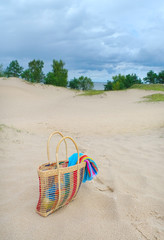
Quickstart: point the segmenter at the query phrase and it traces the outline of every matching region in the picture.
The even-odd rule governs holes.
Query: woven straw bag
[[[49,163],[43,164],[38,168],[39,186],[39,200],[36,208],[36,212],[43,216],[47,216],[55,211],[60,208],[66,205],[75,198],[78,192],[82,182],[84,174],[85,168],[86,163],[79,163],[79,151],[76,142],[70,137],[65,137],[59,132],[55,132],[50,135],[47,144],[47,152]],[[78,154],[78,161],[76,165],[69,167],[68,168],[67,146],[66,139],[70,139],[74,144]],[[62,139],[59,142],[56,149],[56,163],[50,163],[49,150],[49,144],[51,137],[56,134],[62,135]],[[66,160],[62,161],[58,161],[58,153],[60,145],[63,140],[65,142],[66,150]]]

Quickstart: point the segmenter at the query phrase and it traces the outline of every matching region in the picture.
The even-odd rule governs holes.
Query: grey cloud
[[[159,0],[158,4],[152,0],[148,1],[142,1],[120,0],[114,1],[101,0],[101,2],[97,0],[84,0],[80,1],[74,0],[70,1],[66,0],[39,0],[34,1],[30,0],[18,1],[4,1],[0,6],[0,27],[1,31],[0,46],[0,60],[2,63],[7,59],[17,59],[21,61],[28,59],[38,58],[44,60],[46,66],[51,62],[53,58],[64,60],[69,70],[77,72],[79,71],[89,73],[92,71],[92,75],[98,76],[101,71],[105,75],[115,73],[119,70],[126,71],[126,65],[128,70],[132,69],[136,70],[134,65],[142,66],[163,68],[164,64],[164,48],[163,44],[164,40],[164,17],[164,2]],[[125,66],[120,68],[116,66]]]

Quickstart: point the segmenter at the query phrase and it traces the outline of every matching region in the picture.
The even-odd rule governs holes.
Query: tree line
[[[68,87],[73,89],[82,90],[89,90],[93,89],[94,85],[92,79],[84,76],[77,78],[71,79],[73,80],[68,81],[68,70],[64,68],[65,64],[62,60],[58,61],[54,59],[52,63],[52,71],[48,72],[46,75],[43,73],[44,63],[42,60],[35,60],[28,62],[28,68],[26,69],[19,65],[18,61],[16,60],[10,62],[10,63],[4,71],[2,63],[0,66],[0,77],[20,77],[30,82],[34,83],[38,83],[42,82],[46,84],[50,84],[55,86]],[[108,81],[104,86],[104,90],[108,91],[109,90],[119,90],[126,89],[130,87],[135,84],[140,84],[144,83],[151,84],[164,84],[164,70],[157,74],[152,70],[148,72],[146,77],[142,80],[135,74],[122,75],[120,74],[112,77],[113,81]]]
[[[10,62],[9,66],[4,70],[3,71],[3,66],[1,63],[0,68],[0,77],[16,77],[20,78],[20,77],[30,82],[35,83],[41,83],[64,87],[69,87],[73,89],[89,90],[93,88],[95,86],[94,85],[91,79],[87,77],[82,76],[78,78],[74,78],[74,79],[68,82],[68,70],[64,68],[65,64],[62,60],[58,61],[54,59],[52,65],[52,71],[48,72],[46,75],[43,73],[44,63],[42,60],[37,60],[33,59],[35,60],[29,62],[28,64],[28,68],[27,69],[23,69],[23,67],[19,65],[18,61],[16,60]]]
[[[121,90],[129,88],[133,85],[136,84],[144,84],[142,83],[151,84],[164,84],[164,70],[160,72],[157,74],[151,70],[151,71],[148,72],[146,77],[142,80],[135,74],[122,75],[120,74],[112,77],[113,81],[107,81],[107,84],[103,86],[106,88],[103,90]]]

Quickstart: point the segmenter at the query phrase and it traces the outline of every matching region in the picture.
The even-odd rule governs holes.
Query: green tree
[[[163,84],[164,84],[164,70],[160,72],[159,71],[158,78],[158,83]]]
[[[13,60],[15,61],[11,61],[8,67],[6,68],[5,73],[7,77],[20,77],[23,70],[23,67],[20,66],[17,60]]]
[[[113,90],[113,86],[112,82],[108,80],[107,82],[108,83],[104,85],[104,90],[106,91]]]
[[[135,74],[129,74],[125,76],[120,74],[112,77],[113,81],[114,82],[108,81],[107,80],[107,84],[105,86],[104,90],[119,90],[126,89],[130,87],[134,84],[140,84],[142,83],[140,78]]]
[[[45,78],[45,83],[48,84],[52,85],[56,85],[55,76],[53,72],[48,72]]]
[[[94,84],[91,79],[87,77],[81,76],[80,78],[79,76],[80,88],[80,89],[85,90],[89,90],[93,89],[94,85]]]
[[[154,72],[152,70],[148,72],[146,77],[142,79],[147,83],[150,84],[152,84],[158,83],[158,75]]]
[[[46,77],[45,80],[47,85],[48,84],[53,84],[51,85],[66,87],[68,83],[68,79],[67,81],[68,75],[68,70],[64,68],[65,63],[61,60],[60,61],[54,60],[53,61],[52,68],[52,72],[49,72]]]
[[[140,78],[137,78],[139,77],[135,74],[128,74],[127,76],[126,74],[126,79],[124,83],[126,88],[128,88],[135,84],[142,84],[142,82]]]
[[[31,73],[29,69],[26,69],[26,71],[25,69],[21,75],[22,78],[28,81],[31,81],[32,77],[31,78]]]
[[[3,66],[4,65],[0,64],[0,77],[4,77],[5,76],[3,68]]]
[[[79,89],[84,90],[89,90],[93,89],[94,85],[93,81],[89,78],[87,77],[82,76],[78,78],[75,78],[69,82],[69,87],[71,88],[81,90]]]
[[[55,77],[56,85],[59,86],[66,87],[68,83],[68,70],[64,68],[65,63],[61,60],[60,61],[54,60],[53,59],[52,69],[53,67],[53,72]]]
[[[121,81],[116,81],[115,83],[114,81],[112,85],[114,86],[112,86],[113,90],[121,90],[125,89],[125,86],[123,82]]]
[[[34,60],[28,63],[29,68],[27,73],[26,71],[27,76],[30,77],[30,81],[32,82],[36,82],[38,83],[44,80],[44,74],[42,70],[44,66],[44,62],[41,60],[35,60],[34,58]]]
[[[70,89],[75,89],[80,90],[80,83],[79,79],[75,78],[74,79],[69,81],[68,87],[72,88]]]
[[[121,90],[126,88],[125,84],[126,80],[126,77],[123,75],[120,74],[112,77],[113,81],[113,82],[112,86],[113,90]]]

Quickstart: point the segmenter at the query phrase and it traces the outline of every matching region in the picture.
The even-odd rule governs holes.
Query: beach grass
[[[137,89],[148,90],[163,91],[164,91],[164,84],[134,84],[134,85],[130,87],[133,89]]]
[[[6,128],[11,129],[19,133],[21,133],[21,130],[16,128],[12,126],[9,126],[5,124],[0,124],[0,131],[4,131],[2,130]]]
[[[0,124],[0,131],[3,131],[4,127],[7,127],[3,124]]]
[[[164,101],[164,94],[163,94],[157,93],[159,94],[154,94],[142,97],[144,98],[146,102],[155,102]]]
[[[105,92],[102,90],[89,90],[87,91],[83,91],[83,92],[78,95],[80,96],[90,96],[103,94]]]

